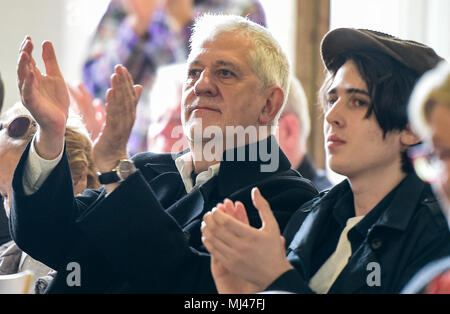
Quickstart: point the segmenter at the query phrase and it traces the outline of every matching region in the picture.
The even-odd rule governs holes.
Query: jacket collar
[[[397,192],[394,196],[393,200],[384,213],[375,224],[375,226],[383,226],[389,228],[396,229],[400,231],[405,231],[416,209],[425,188],[428,185],[422,181],[416,174],[410,172],[400,184]]]
[[[168,153],[159,154],[155,155],[158,157],[152,159],[150,162],[145,163],[145,166],[150,168],[154,171],[159,174],[161,174],[169,172],[178,172],[175,162],[176,159],[189,151],[188,149],[177,153],[172,153],[174,154]]]
[[[304,177],[312,181],[315,177],[317,171],[311,159],[307,153],[304,156],[302,161],[300,165],[298,166],[297,171]]]
[[[410,173],[400,182],[397,190],[390,204],[375,224],[377,226],[382,226],[403,231],[406,229],[420,199],[422,193],[427,185],[414,173]],[[332,207],[343,192],[351,188],[347,179],[332,188],[321,200],[321,207],[327,208]]]
[[[240,189],[251,185],[273,176],[273,174],[288,170],[291,166],[290,162],[280,148],[274,136],[272,136],[255,143],[249,144],[243,147],[235,148],[224,152],[218,175],[218,189],[220,196],[226,196]]]
[[[279,146],[275,137],[273,135],[256,143],[224,151],[218,174],[218,181],[219,191],[221,195],[228,195],[240,188],[253,184],[255,182],[260,181],[273,175],[273,173],[278,173],[290,169],[291,165],[289,161]],[[156,159],[146,164],[146,166],[151,167],[153,171],[162,174],[166,172],[178,172],[174,161],[179,157],[189,152],[189,148],[176,154],[162,154]]]

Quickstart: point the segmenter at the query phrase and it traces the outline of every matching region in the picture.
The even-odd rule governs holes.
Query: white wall
[[[296,25],[295,21],[296,15],[296,10],[297,0],[283,0],[279,1],[271,0],[260,0],[266,14],[267,27],[268,27],[276,39],[277,39],[287,55],[291,63],[291,67],[295,70],[295,40],[291,40],[295,37]]]
[[[385,32],[398,37],[418,41],[424,43],[432,47],[442,56],[450,60],[450,0],[331,0],[331,18],[330,25],[331,29],[342,27],[346,27],[367,28]]]
[[[62,17],[60,13],[62,8],[62,2],[53,0],[42,0],[38,1],[28,0],[17,0],[13,1],[0,1],[0,8],[1,15],[0,24],[0,40],[1,44],[0,55],[0,70],[5,86],[5,102],[4,106],[9,106],[18,99],[18,89],[16,83],[16,67],[19,48],[22,41],[26,35],[31,35],[35,44],[35,55],[41,54],[40,43],[45,39],[53,41],[58,52],[62,47],[62,35],[58,28],[62,21]]]
[[[84,56],[85,46],[92,31],[95,27],[108,2],[107,0],[97,0],[93,1],[83,0],[16,0],[14,1],[0,1],[0,12],[2,12],[0,22],[0,40],[1,44],[0,55],[0,72],[5,85],[5,107],[10,106],[19,99],[18,89],[16,83],[16,69],[19,47],[26,34],[31,36],[35,46],[34,55],[39,67],[43,72],[43,65],[41,61],[41,44],[45,39],[53,42],[63,72],[67,80],[79,80],[81,63]]]

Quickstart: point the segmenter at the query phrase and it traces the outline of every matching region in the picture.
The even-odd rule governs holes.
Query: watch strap
[[[116,170],[114,170],[109,172],[103,173],[99,173],[98,176],[99,181],[102,185],[114,183],[118,182],[121,180],[119,176],[118,175]]]

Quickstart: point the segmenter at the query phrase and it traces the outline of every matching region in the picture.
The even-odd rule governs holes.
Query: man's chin
[[[206,143],[211,141],[215,141],[223,137],[223,132],[222,128],[218,125],[214,124],[209,124],[200,123],[196,124],[189,125],[184,127],[184,133],[189,135],[187,137],[189,142],[202,143]]]

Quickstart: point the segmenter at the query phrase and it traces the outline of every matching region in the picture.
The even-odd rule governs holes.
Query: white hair
[[[433,69],[425,73],[418,81],[411,95],[408,107],[408,113],[410,122],[413,129],[419,136],[426,138],[430,136],[429,115],[433,105],[437,102],[447,104],[450,108],[450,66],[447,62],[442,61]]]
[[[253,49],[249,50],[249,63],[252,70],[262,83],[262,88],[265,89],[274,86],[278,86],[282,88],[284,92],[284,100],[283,105],[275,118],[271,124],[276,125],[287,99],[290,81],[290,65],[285,53],[277,41],[269,31],[268,29],[243,17],[235,15],[222,15],[206,14],[197,18],[193,27],[193,32],[190,41],[190,45],[191,51],[200,46],[206,41],[211,40],[219,34],[237,32],[247,37],[253,45]]]
[[[289,92],[286,104],[284,109],[283,114],[289,113],[294,115],[298,120],[300,124],[300,140],[302,145],[305,145],[306,141],[310,134],[311,126],[308,103],[306,95],[300,81],[296,77],[292,75],[291,80]]]

